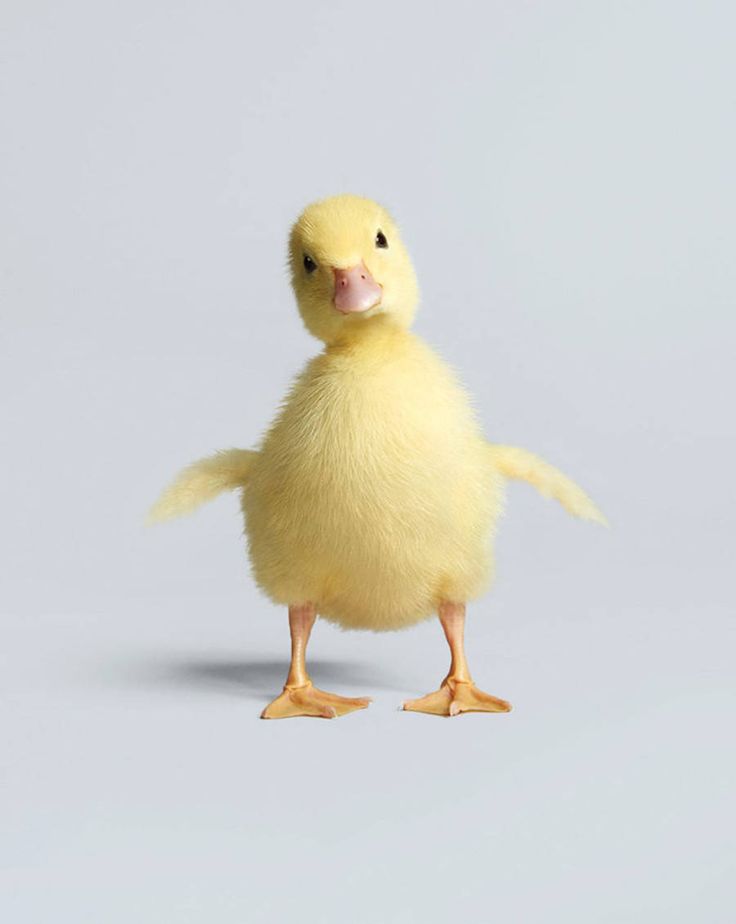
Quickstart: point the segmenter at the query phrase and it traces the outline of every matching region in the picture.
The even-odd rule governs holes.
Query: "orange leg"
[[[263,719],[282,718],[297,716],[314,716],[328,718],[333,718],[368,706],[371,700],[367,698],[347,698],[324,692],[314,687],[306,669],[306,648],[316,617],[315,607],[311,604],[289,606],[289,622],[291,638],[291,659],[289,673],[282,693],[265,708],[261,715]]]
[[[439,608],[439,617],[451,652],[451,662],[449,671],[438,690],[419,699],[407,701],[403,705],[404,710],[422,712],[445,716],[454,716],[464,712],[476,711],[485,712],[507,712],[511,710],[511,706],[508,702],[481,691],[474,685],[468,668],[464,646],[465,604],[443,602]]]

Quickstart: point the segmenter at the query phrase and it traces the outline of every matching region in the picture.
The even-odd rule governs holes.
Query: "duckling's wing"
[[[608,520],[580,487],[556,468],[530,452],[517,447],[489,444],[492,460],[495,468],[506,478],[526,481],[533,485],[542,495],[556,499],[570,514],[608,526]]]
[[[231,449],[218,452],[214,455],[195,462],[182,471],[160,497],[149,513],[147,520],[149,524],[188,514],[204,503],[213,499],[224,491],[244,487],[258,453],[252,450]]]

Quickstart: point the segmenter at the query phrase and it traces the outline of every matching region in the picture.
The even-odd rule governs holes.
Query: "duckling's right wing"
[[[244,487],[258,453],[252,450],[231,449],[222,451],[192,464],[182,471],[154,505],[146,519],[149,524],[188,514],[204,503],[210,501],[224,491]]]

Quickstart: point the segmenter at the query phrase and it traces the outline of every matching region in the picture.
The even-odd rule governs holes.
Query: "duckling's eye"
[[[384,249],[388,248],[388,242],[385,235],[381,230],[378,230],[375,240],[375,247]]]
[[[309,256],[305,255],[303,259],[304,268],[309,275],[316,270],[317,266],[314,260]]]

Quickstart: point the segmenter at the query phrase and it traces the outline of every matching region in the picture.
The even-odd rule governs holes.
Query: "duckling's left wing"
[[[516,447],[488,444],[494,466],[506,478],[526,481],[533,485],[542,495],[556,499],[570,514],[608,526],[608,520],[584,491],[578,485],[556,468],[527,450]]]
[[[190,513],[201,505],[213,499],[224,491],[245,487],[248,477],[258,453],[252,450],[231,449],[218,452],[211,456],[196,462],[184,469],[164,492],[151,510],[147,519],[148,523],[159,522]]]

